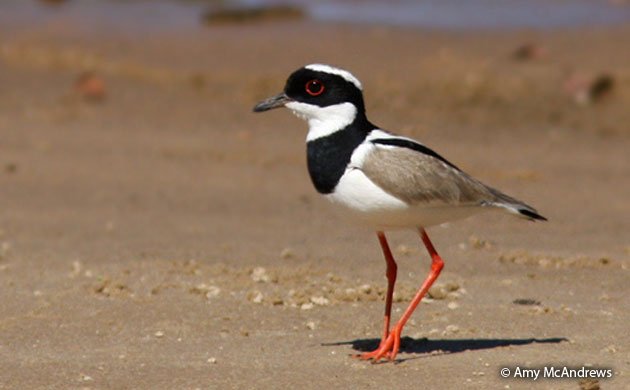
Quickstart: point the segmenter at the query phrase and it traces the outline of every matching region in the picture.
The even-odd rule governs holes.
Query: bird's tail
[[[537,210],[523,202],[507,195],[495,189],[491,188],[490,189],[495,198],[491,201],[485,202],[485,205],[501,208],[511,213],[523,218],[534,221],[536,220],[547,221],[547,218],[539,214]]]

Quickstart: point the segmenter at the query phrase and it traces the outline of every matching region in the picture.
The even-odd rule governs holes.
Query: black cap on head
[[[353,82],[338,74],[328,72],[321,70],[316,70],[305,67],[294,72],[288,79],[285,86],[284,92],[286,96],[295,101],[324,107],[349,102],[356,106],[358,112],[363,112],[365,108],[361,89]]]
[[[360,82],[351,74],[344,70],[321,64],[311,64],[297,70],[290,75],[285,85],[284,92],[278,95],[269,98],[261,102],[254,107],[254,112],[260,112],[284,106],[291,102],[298,102],[323,107],[346,103],[352,103],[356,108],[358,113],[364,113],[365,109]]]

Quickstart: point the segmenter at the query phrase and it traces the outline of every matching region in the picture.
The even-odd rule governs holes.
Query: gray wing
[[[378,145],[378,140],[371,140],[375,147],[365,156],[361,169],[368,178],[385,191],[395,197],[411,205],[483,206],[492,206],[501,207],[530,219],[544,219],[534,209],[524,203],[482,183],[459,169],[425,146],[403,139],[406,146],[397,146],[390,140],[383,140],[384,145]]]

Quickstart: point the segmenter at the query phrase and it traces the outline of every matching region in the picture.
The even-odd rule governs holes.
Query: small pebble
[[[512,303],[516,305],[534,306],[538,306],[541,305],[541,302],[534,299],[526,298],[522,298],[518,299],[514,299]]]
[[[428,292],[428,296],[433,299],[438,300],[440,300],[445,299],[448,293],[447,292],[443,285],[437,285],[432,287],[431,287]]]
[[[166,334],[162,331],[156,331],[154,335],[159,338],[163,337]]]
[[[71,277],[75,277],[79,275],[80,275],[82,268],[81,262],[79,261],[73,261],[72,264],[72,270],[70,274]]]
[[[596,379],[590,378],[586,378],[578,381],[579,386],[580,390],[599,390],[602,388],[601,387],[598,380]]]
[[[249,298],[250,301],[254,303],[262,303],[264,298],[263,294],[259,291],[255,291],[251,293],[250,293],[248,298]]]
[[[460,329],[457,325],[450,324],[452,325],[447,325],[444,332],[443,333],[444,335],[458,333]]]
[[[547,56],[548,52],[547,48],[538,44],[534,43],[526,43],[516,49],[513,53],[513,58],[520,61],[539,60]]]
[[[5,255],[8,253],[11,248],[11,243],[7,241],[5,241],[0,244],[0,254]]]
[[[480,238],[474,235],[471,235],[468,240],[468,241],[472,248],[477,249],[490,249],[492,248],[492,244],[488,241]]]
[[[255,267],[252,272],[251,277],[253,281],[258,282],[267,283],[271,281],[271,279],[267,271],[264,267]]]
[[[332,273],[328,273],[327,276],[328,280],[331,282],[335,283],[339,283],[341,280],[342,279],[338,276]]]
[[[277,306],[285,305],[284,304],[285,302],[284,301],[281,297],[277,296],[274,296],[271,300],[272,305]]]
[[[106,93],[106,87],[105,82],[102,77],[99,76],[92,72],[84,72],[77,77],[74,87],[75,91],[83,98],[88,101],[97,102],[104,100]]]
[[[310,310],[314,307],[313,303],[312,303],[308,302],[310,303],[305,303],[300,306],[301,310]]]
[[[404,255],[409,255],[414,252],[413,251],[409,246],[402,244],[398,246],[396,250],[399,254]]]
[[[314,304],[321,306],[325,306],[329,305],[330,301],[326,298],[322,296],[315,296],[310,298],[310,301]]]
[[[211,357],[207,359],[207,362],[211,364],[215,364],[217,363],[217,359],[215,357]]]
[[[551,313],[553,312],[553,309],[549,307],[538,306],[534,306],[528,311],[532,314],[538,314],[536,315]]]
[[[448,303],[448,306],[447,304],[448,309],[454,310],[458,308],[459,308],[459,304],[456,302],[452,301]]]
[[[288,248],[285,248],[281,251],[280,256],[283,259],[289,259],[294,258],[294,253],[292,249],[287,247]]]
[[[448,292],[452,292],[456,291],[460,289],[460,285],[458,283],[454,282],[449,282],[445,284],[445,288],[446,288]]]
[[[219,287],[212,285],[206,285],[205,283],[201,283],[189,290],[193,293],[205,295],[206,298],[209,299],[217,297],[220,294],[221,290]]]
[[[17,164],[13,163],[7,163],[5,166],[5,172],[9,173],[13,173],[17,172]]]

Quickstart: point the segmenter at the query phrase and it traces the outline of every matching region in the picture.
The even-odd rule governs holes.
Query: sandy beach
[[[168,389],[387,388],[621,389],[630,387],[629,283],[630,249],[630,26],[534,31],[439,32],[419,29],[319,23],[300,20],[257,24],[225,25],[163,33],[91,32],[86,25],[47,24],[3,29],[0,51],[0,358],[2,389]],[[348,357],[378,345],[386,283],[382,256],[374,232],[352,225],[332,211],[311,186],[305,163],[305,124],[284,109],[258,116],[250,112],[256,102],[281,90],[290,71],[312,62],[327,62],[350,70],[363,82],[369,118],[382,128],[419,139],[472,175],[536,207],[550,222],[534,224],[493,212],[428,230],[446,265],[437,285],[406,326],[398,362],[374,365]],[[429,259],[416,233],[404,231],[389,235],[400,268],[393,319],[397,319],[429,269]],[[501,367],[610,367],[613,379],[501,379]],[[94,91],[76,86],[77,79],[86,72],[98,81]],[[589,88],[602,76],[611,84],[591,97]],[[513,53],[525,44],[536,50],[519,60]]]

